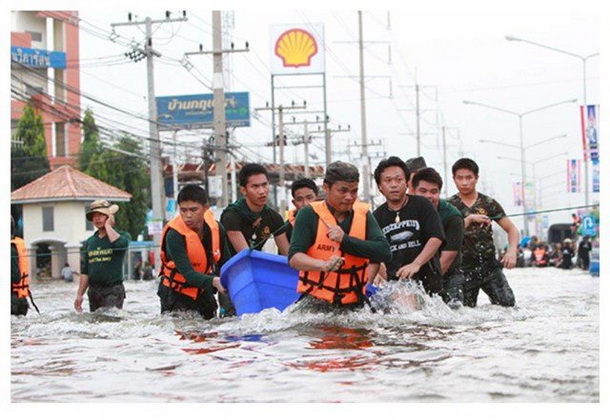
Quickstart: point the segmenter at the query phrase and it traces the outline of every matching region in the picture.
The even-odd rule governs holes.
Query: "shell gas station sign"
[[[324,50],[324,28],[323,24],[309,24],[307,25],[275,25],[270,28],[271,52],[271,72],[276,75],[281,74],[305,74],[324,73],[325,69]]]

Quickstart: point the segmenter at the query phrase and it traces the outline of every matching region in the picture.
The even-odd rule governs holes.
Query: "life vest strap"
[[[315,288],[321,288],[333,292],[335,296],[334,298],[335,302],[340,303],[342,298],[349,293],[354,292],[360,296],[362,295],[362,288],[366,283],[364,276],[368,263],[364,263],[363,265],[350,267],[346,269],[344,268],[337,270],[331,273],[336,273],[336,284],[332,286],[325,284],[326,277],[327,272],[319,272],[320,276],[318,280],[312,279],[309,278],[309,272],[305,272],[305,276],[299,276],[299,280],[304,284],[310,286],[304,293],[308,293]],[[350,280],[347,287],[339,287],[341,275],[349,275]]]

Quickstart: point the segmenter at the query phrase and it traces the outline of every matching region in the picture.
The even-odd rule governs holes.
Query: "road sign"
[[[582,228],[582,232],[581,232],[583,236],[595,236],[596,234],[596,226],[595,217],[591,215],[587,215],[582,218],[581,224]]]

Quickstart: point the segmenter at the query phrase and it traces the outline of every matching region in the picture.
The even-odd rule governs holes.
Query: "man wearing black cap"
[[[415,194],[414,188],[412,182],[414,175],[420,170],[427,167],[426,161],[423,157],[419,156],[413,158],[407,159],[405,162],[407,168],[409,172],[409,177],[407,181],[407,190],[409,194]]]
[[[125,297],[125,290],[123,284],[123,263],[131,238],[129,233],[114,230],[114,215],[119,209],[118,205],[110,203],[106,200],[96,200],[90,206],[90,210],[86,215],[87,219],[93,222],[96,232],[84,242],[83,252],[84,256],[79,285],[74,303],[74,309],[81,314],[84,293],[87,291],[91,313],[102,307],[113,307],[122,308]]]

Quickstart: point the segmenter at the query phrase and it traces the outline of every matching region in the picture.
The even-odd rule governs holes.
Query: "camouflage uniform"
[[[492,304],[498,304],[504,306],[515,306],[514,294],[507,281],[502,270],[502,265],[496,258],[496,251],[493,241],[493,234],[491,225],[483,226],[473,223],[465,231],[462,253],[462,269],[466,277],[466,281],[464,289],[464,305],[472,307],[476,306],[479,289],[483,290],[489,297]],[[456,207],[463,214],[464,218],[472,214],[479,214],[486,215],[493,221],[498,221],[506,216],[502,206],[492,198],[478,192],[478,198],[471,207],[467,207],[461,200],[457,194],[447,200]]]

